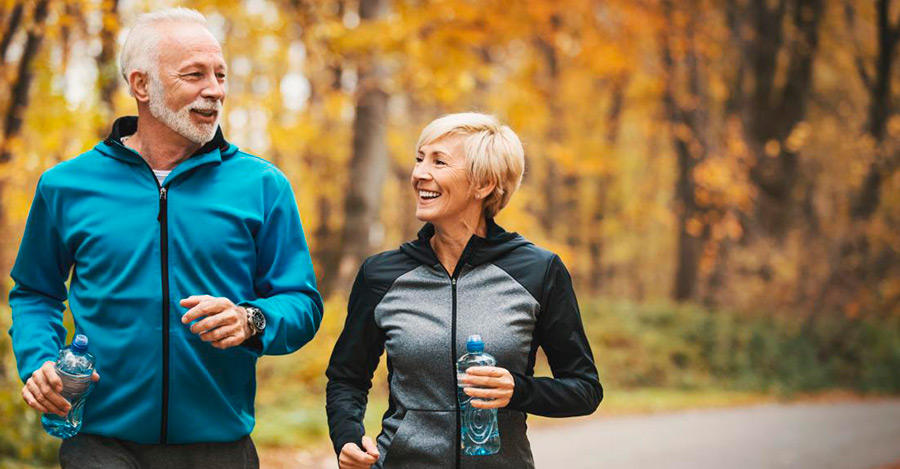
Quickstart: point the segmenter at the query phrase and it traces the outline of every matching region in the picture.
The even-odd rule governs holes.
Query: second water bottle
[[[461,449],[466,455],[479,456],[495,454],[500,451],[500,438],[497,417],[497,409],[482,409],[471,406],[471,397],[464,393],[464,386],[460,380],[465,375],[468,368],[475,366],[496,366],[496,358],[484,352],[484,343],[480,335],[473,335],[468,337],[466,347],[468,353],[464,355],[457,361],[458,393],[458,398],[461,414]]]

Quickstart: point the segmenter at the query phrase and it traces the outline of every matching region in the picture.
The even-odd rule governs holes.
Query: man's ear
[[[132,70],[128,76],[128,83],[134,97],[140,102],[145,103],[149,102],[149,74],[138,70]]]

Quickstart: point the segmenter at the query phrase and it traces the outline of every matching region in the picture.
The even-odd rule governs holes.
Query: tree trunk
[[[545,72],[540,81],[540,85],[549,116],[549,124],[546,130],[543,153],[543,175],[541,192],[544,205],[538,210],[540,225],[545,235],[550,239],[556,240],[560,231],[559,227],[567,223],[561,221],[566,219],[565,211],[568,207],[564,202],[565,184],[573,181],[566,181],[560,167],[554,159],[553,151],[561,145],[563,138],[563,112],[558,93],[560,69],[558,53],[552,41],[554,34],[551,33],[550,38],[537,37],[536,44],[544,63]],[[552,31],[557,31],[561,21],[559,16],[555,14],[550,19]]]
[[[6,26],[0,38],[0,65],[4,64],[6,53],[14,37],[20,26],[24,9],[24,5],[20,2],[16,2],[9,15]]]
[[[118,0],[103,0],[102,5],[102,27],[100,33],[101,51],[96,60],[98,71],[97,83],[102,111],[105,115],[103,122],[111,122],[115,116],[114,101],[115,92],[119,83],[119,72],[116,57],[116,38],[120,29],[120,20],[118,12]],[[107,128],[98,129],[101,139],[108,132]]]
[[[359,79],[358,94],[353,130],[352,154],[349,171],[349,183],[344,209],[344,221],[339,269],[339,286],[349,286],[361,262],[373,251],[373,238],[383,231],[379,219],[379,212],[384,181],[388,167],[388,158],[386,138],[388,94],[382,88],[385,71],[378,54],[373,52],[362,58],[359,64],[358,75]],[[388,12],[388,0],[360,0],[360,21],[370,21],[386,17]]]
[[[805,117],[808,100],[812,90],[812,67],[818,47],[819,27],[824,10],[822,0],[779,0],[772,8],[768,0],[751,0],[748,6],[743,8],[732,1],[728,4],[729,25],[742,53],[743,58],[738,70],[747,70],[753,77],[748,99],[736,95],[743,92],[744,80],[735,80],[740,89],[734,91],[734,101],[742,106],[740,114],[748,140],[748,145],[756,156],[756,163],[750,171],[751,179],[760,190],[755,218],[763,233],[775,237],[783,235],[789,227],[795,202],[793,198],[799,175],[798,153],[785,145],[788,136]],[[779,56],[786,57],[787,66],[785,84],[780,90],[775,87],[780,75],[778,68]],[[785,47],[786,32],[785,23],[789,13],[791,24],[789,41]],[[753,31],[748,40],[746,30]]]
[[[29,92],[33,75],[32,64],[38,53],[45,34],[45,22],[47,17],[49,0],[39,0],[34,6],[32,23],[27,34],[22,57],[19,64],[17,77],[12,89],[9,105],[6,111],[3,138],[0,142],[0,165],[4,165],[10,161],[12,156],[10,145],[11,141],[20,135],[24,114],[29,102]],[[9,236],[5,205],[5,179],[0,179],[0,239],[0,271],[9,272],[10,261],[9,257],[13,255],[8,244]],[[4,281],[0,283],[0,297],[6,298],[7,293]]]
[[[48,6],[49,0],[40,0],[35,5],[34,10],[33,23],[27,35],[22,57],[19,64],[17,78],[12,88],[11,100],[6,112],[2,146],[0,150],[0,164],[7,163],[10,159],[9,141],[20,134],[24,113],[28,105],[30,87],[33,76],[31,66],[38,53],[44,37],[44,25],[48,12]]]
[[[589,274],[587,280],[587,288],[591,294],[598,295],[605,286],[606,270],[604,255],[604,238],[603,225],[608,209],[607,195],[611,178],[606,173],[602,173],[592,180],[597,199],[593,205],[587,242],[587,248],[589,259]],[[612,84],[610,105],[605,117],[605,142],[607,150],[612,152],[617,146],[621,128],[621,116],[624,106],[625,89],[629,80],[627,76],[616,78]]]
[[[890,0],[877,0],[877,34],[878,52],[876,60],[876,76],[873,84],[869,86],[870,97],[868,130],[874,141],[877,152],[875,160],[870,165],[859,194],[853,204],[852,215],[855,220],[868,220],[879,206],[882,180],[883,151],[887,122],[893,110],[892,101],[892,72],[898,40],[900,36],[900,23],[891,27],[889,16],[890,8]]]
[[[668,31],[674,31],[671,1],[665,1],[663,5],[667,23],[661,38],[662,57],[665,74],[664,102],[670,126],[673,131],[673,144],[676,154],[678,171],[675,194],[678,232],[676,270],[672,296],[675,301],[693,300],[696,294],[699,272],[699,262],[708,228],[705,223],[698,228],[690,226],[701,223],[701,210],[695,198],[694,168],[705,158],[708,145],[704,137],[705,119],[700,98],[700,73],[693,30],[695,22],[693,16],[685,29],[687,45],[685,62],[687,77],[687,89],[692,106],[685,108],[679,106],[675,94],[678,87],[678,72],[672,53]]]
[[[877,50],[874,79],[870,77],[862,57],[857,57],[858,71],[869,92],[869,117],[865,129],[875,143],[876,155],[869,168],[860,191],[851,202],[851,230],[835,242],[834,253],[830,256],[829,275],[820,288],[806,326],[811,331],[821,310],[841,309],[856,296],[862,287],[875,285],[891,273],[890,260],[886,265],[884,261],[895,257],[889,249],[873,256],[865,228],[879,207],[882,178],[886,156],[884,152],[887,122],[894,111],[892,91],[892,76],[900,29],[900,18],[892,25],[889,17],[891,0],[879,0],[876,7],[877,23]],[[851,3],[846,3],[847,25],[853,27],[855,12]]]

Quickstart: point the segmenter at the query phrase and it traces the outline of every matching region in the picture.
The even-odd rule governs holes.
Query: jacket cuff
[[[528,377],[520,373],[509,371],[514,380],[514,386],[513,395],[507,407],[512,410],[526,411],[520,407],[530,398],[530,382]]]
[[[362,435],[357,436],[351,433],[347,433],[335,437],[333,441],[335,453],[337,457],[339,457],[342,449],[347,443],[353,443],[362,449],[361,443]]]

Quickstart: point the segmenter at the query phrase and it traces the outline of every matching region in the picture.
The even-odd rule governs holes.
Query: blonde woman
[[[327,410],[331,437],[341,468],[533,468],[533,460],[526,432],[526,413],[555,417],[591,414],[602,400],[602,391],[568,272],[558,256],[495,224],[494,217],[506,206],[522,181],[525,153],[516,134],[493,117],[476,113],[446,115],[428,124],[419,138],[411,180],[416,199],[416,218],[426,223],[414,241],[367,259],[361,267],[351,293],[345,327],[335,347],[327,372]],[[498,409],[501,452],[490,456],[469,456],[460,451],[460,417],[456,386],[463,384],[475,407]],[[377,442],[364,435],[363,419],[372,376],[385,350],[389,373],[390,401]],[[472,368],[459,384],[454,365],[464,353],[467,336],[481,334],[488,352],[497,358],[497,366]],[[532,376],[538,346],[546,353],[554,378]]]

